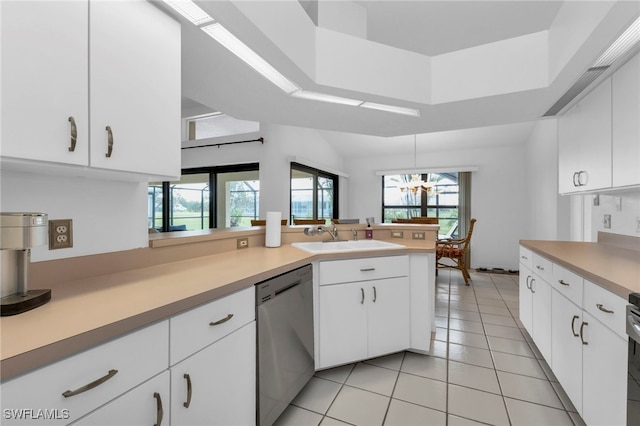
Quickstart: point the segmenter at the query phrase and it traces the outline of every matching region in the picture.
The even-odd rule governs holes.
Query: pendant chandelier
[[[398,187],[401,192],[410,192],[415,195],[419,192],[423,191],[430,195],[436,183],[422,180],[420,174],[411,174],[411,180],[408,182],[399,183]],[[417,153],[417,135],[414,135],[414,169],[418,168],[417,167],[416,163]]]

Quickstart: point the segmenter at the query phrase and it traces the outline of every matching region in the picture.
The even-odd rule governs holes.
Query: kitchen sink
[[[331,253],[357,251],[397,249],[405,248],[405,246],[403,245],[376,240],[350,240],[346,241],[330,241],[322,242],[318,241],[312,242],[303,242],[293,243],[290,245],[314,254],[323,253]]]

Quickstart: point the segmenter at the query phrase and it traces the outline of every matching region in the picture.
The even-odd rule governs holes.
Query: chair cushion
[[[464,251],[463,249],[447,247],[438,247],[436,251],[436,252],[438,256],[454,258],[458,258],[463,256],[464,255]]]

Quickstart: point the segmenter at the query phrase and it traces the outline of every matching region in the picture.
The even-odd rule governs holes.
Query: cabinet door
[[[559,193],[563,194],[575,192],[580,190],[577,180],[577,173],[580,169],[580,159],[579,154],[580,146],[580,142],[582,138],[579,117],[580,110],[577,104],[558,119],[558,163],[559,171],[558,175],[559,183]]]
[[[368,283],[350,283],[323,286],[319,288],[320,307],[319,318],[319,350],[320,360],[319,364],[322,368],[346,363],[367,358],[367,298],[366,293],[369,287]]]
[[[524,267],[520,263],[521,269],[519,276],[519,312],[520,320],[531,337],[533,337],[533,299],[532,301],[533,294],[530,289],[530,283],[533,276],[530,270]]]
[[[640,54],[637,54],[612,76],[612,103],[613,115],[612,130],[613,182],[614,187],[640,184]]]
[[[171,425],[251,425],[256,423],[256,345],[255,322],[252,322],[188,358],[171,368]]]
[[[110,426],[115,425],[146,426],[153,425],[160,426],[169,424],[170,412],[170,378],[169,371],[165,372],[123,395],[101,408],[90,414],[75,424],[79,426]]]
[[[88,3],[84,1],[58,2],[40,1],[1,1],[0,5],[1,11],[2,64],[1,83],[2,88],[1,129],[2,146],[0,156],[83,165],[88,165]],[[69,151],[71,144],[71,123],[68,117],[73,117],[77,130],[77,143],[73,152]]]
[[[410,343],[410,310],[409,281],[407,277],[397,278],[373,281],[366,290],[365,303],[368,307],[368,357],[374,357],[399,351],[408,348]]]
[[[583,335],[585,340],[588,344],[582,346],[583,354],[583,408],[581,415],[585,422],[590,425],[626,425],[627,399],[627,340],[622,338],[606,327],[592,316],[585,312],[584,317],[585,326]]]
[[[531,284],[533,295],[532,297],[533,301],[532,314],[533,332],[532,336],[536,345],[546,360],[551,359],[551,323],[552,319],[551,310],[551,286],[544,280],[535,274]]]
[[[552,338],[552,344],[551,367],[558,380],[576,408],[580,413],[582,408],[582,384],[583,366],[582,354],[583,346],[579,336],[580,329],[582,322],[582,310],[554,289],[552,295],[552,312],[553,324],[551,332]]]
[[[90,83],[91,139],[91,166],[115,170],[138,172],[153,175],[180,176],[180,69],[181,65],[180,48],[180,25],[149,2],[141,1],[116,2],[110,1],[96,1],[91,3],[90,14],[90,61],[91,79]],[[109,141],[106,126],[111,128],[113,140],[113,150],[110,158],[106,156]]]

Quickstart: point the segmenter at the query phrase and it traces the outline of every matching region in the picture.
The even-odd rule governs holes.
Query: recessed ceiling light
[[[250,48],[241,41],[219,23],[214,23],[200,28],[219,43],[233,53],[282,90],[288,94],[298,91],[299,87],[285,77],[272,66]]]
[[[213,18],[198,6],[190,0],[164,0],[165,3],[173,9],[195,25],[201,25],[209,22],[213,22]]]
[[[364,102],[359,106],[366,108],[384,111],[389,112],[417,117],[421,116],[420,115],[420,111],[416,109],[402,107],[390,105],[368,102]]]
[[[640,41],[640,17],[638,17],[608,49],[601,55],[592,67],[595,68],[612,65],[615,61],[630,49],[634,45]]]
[[[357,106],[361,105],[364,101],[340,97],[322,93],[307,91],[303,90],[299,90],[290,94],[293,97],[324,102],[340,104],[352,106]]]

